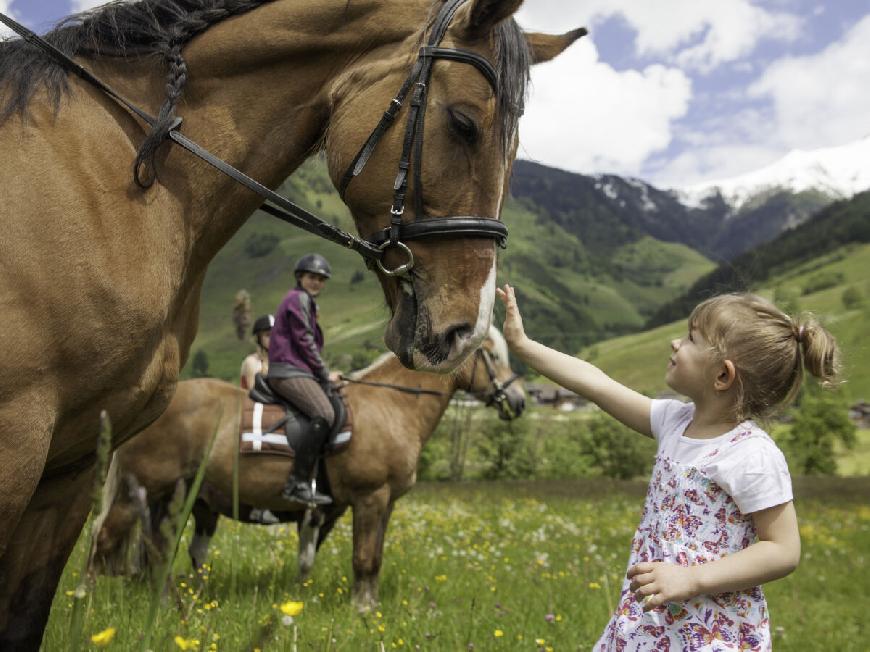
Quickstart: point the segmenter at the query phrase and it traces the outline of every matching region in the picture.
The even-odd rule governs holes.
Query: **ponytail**
[[[834,338],[818,321],[813,315],[809,314],[795,320],[795,337],[800,350],[804,369],[819,380],[824,387],[831,387],[835,385],[840,372],[840,356],[838,347]]]

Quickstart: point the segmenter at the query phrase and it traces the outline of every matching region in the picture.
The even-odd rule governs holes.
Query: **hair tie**
[[[805,325],[801,324],[797,329],[795,336],[798,343],[803,343],[804,341],[805,329]]]

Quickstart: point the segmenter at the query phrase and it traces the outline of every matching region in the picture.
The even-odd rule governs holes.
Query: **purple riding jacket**
[[[296,287],[288,292],[276,311],[269,347],[269,359],[268,378],[286,378],[302,376],[313,377],[322,382],[328,381],[329,370],[321,355],[324,342],[323,332],[317,321],[317,306],[313,297],[300,287]]]

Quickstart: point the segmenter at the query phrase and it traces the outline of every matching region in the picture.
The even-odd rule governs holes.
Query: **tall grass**
[[[342,519],[319,552],[312,578],[301,585],[295,581],[296,535],[293,527],[244,525],[221,521],[200,589],[186,561],[176,561],[172,580],[179,598],[164,609],[154,627],[153,649],[242,650],[325,650],[355,652],[373,650],[588,650],[599,636],[615,604],[625,570],[630,539],[639,517],[646,483],[613,481],[599,478],[582,481],[518,483],[465,483],[421,486],[398,502],[388,534],[381,578],[381,607],[363,617],[353,612],[348,595],[351,582],[351,518]],[[870,478],[797,480],[796,499],[804,545],[803,563],[793,575],[766,586],[777,651],[863,651],[869,633],[866,618],[867,552],[870,548]],[[108,649],[136,649],[146,620],[140,605],[148,602],[149,586],[120,578],[99,577],[84,625],[86,634],[114,626],[118,632]],[[69,650],[65,624],[73,606],[66,592],[75,587],[86,542],[83,538],[67,569],[53,607],[44,650]],[[289,601],[303,601],[304,610],[288,623],[280,607]],[[233,566],[238,573],[234,588],[230,579]],[[236,536],[240,547],[229,560]]]

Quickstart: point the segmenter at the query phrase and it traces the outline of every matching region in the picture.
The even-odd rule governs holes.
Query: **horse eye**
[[[471,118],[458,110],[452,108],[448,108],[449,122],[450,131],[467,143],[472,145],[477,142],[479,134],[477,126]]]

